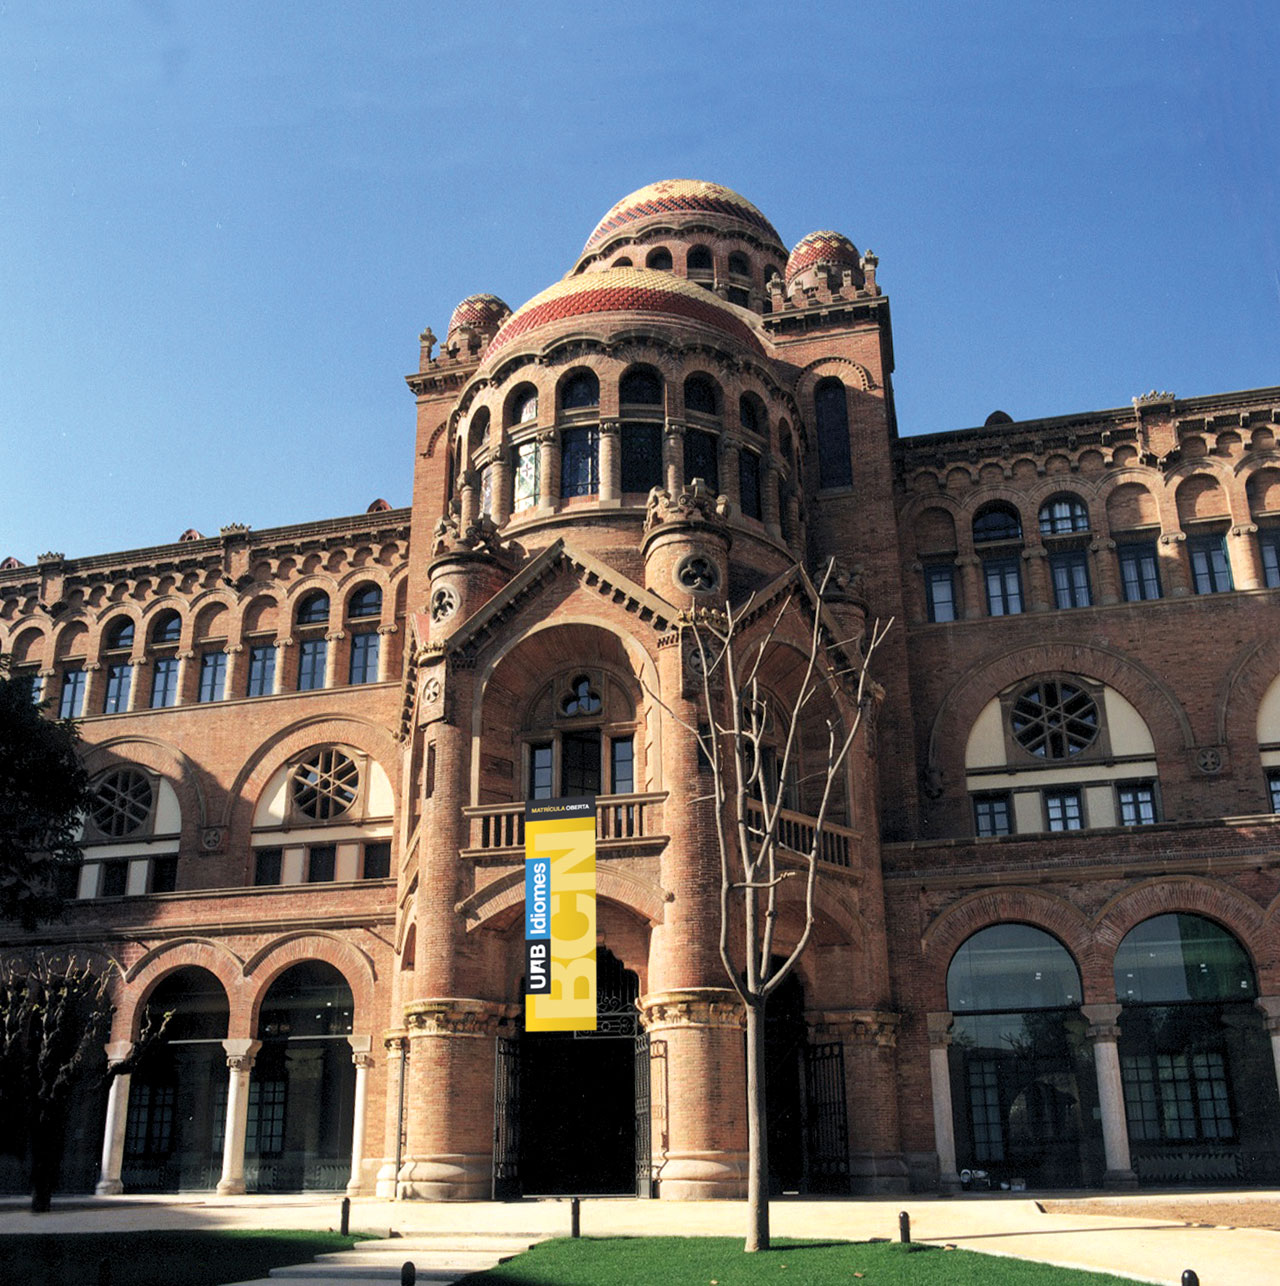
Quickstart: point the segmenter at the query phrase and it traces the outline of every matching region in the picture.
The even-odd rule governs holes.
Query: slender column
[[[960,571],[961,587],[961,615],[963,619],[978,619],[985,614],[986,603],[981,574],[981,560],[975,555],[964,555],[955,560]]]
[[[1159,537],[1157,544],[1159,569],[1168,597],[1187,597],[1191,592],[1190,570],[1185,546],[1186,536],[1181,532],[1166,532]]]
[[[669,419],[666,423],[663,436],[664,456],[664,472],[666,489],[671,496],[677,496],[684,486],[684,471],[683,450],[685,426],[683,422]]]
[[[1255,589],[1264,587],[1264,576],[1257,541],[1257,524],[1247,523],[1234,525],[1230,529],[1227,542],[1228,554],[1234,584],[1237,589]]]
[[[331,688],[346,682],[346,675],[339,670],[339,663],[348,650],[340,646],[346,638],[345,632],[339,630],[326,633],[325,672],[325,688]]]
[[[238,644],[230,644],[224,650],[228,658],[224,682],[224,699],[231,699],[238,695],[245,684],[245,678],[243,673],[245,657],[245,650],[243,646]]]
[[[1097,538],[1089,546],[1092,557],[1092,563],[1098,603],[1102,605],[1110,605],[1120,602],[1121,598],[1116,551],[1116,544],[1115,540]]]
[[[512,510],[512,473],[510,444],[504,432],[499,439],[491,465],[491,517],[496,526],[501,527],[509,520]]]
[[[544,510],[549,510],[558,505],[561,481],[561,449],[558,433],[554,428],[538,431],[537,438],[539,449],[539,507]]]
[[[598,428],[599,456],[599,503],[604,506],[613,507],[620,503],[621,487],[621,462],[620,421],[605,419],[600,421]]]
[[[939,1162],[939,1184],[942,1191],[957,1191],[961,1185],[956,1163],[954,1121],[954,1109],[952,1100],[949,1055],[953,1014],[948,1011],[930,1012],[927,1017],[930,1052],[930,1070],[935,1138]]]
[[[720,492],[726,496],[732,506],[732,510],[735,515],[741,515],[740,447],[735,443],[726,441],[722,436],[720,443]]]
[[[775,539],[782,540],[781,506],[779,493],[781,474],[773,455],[767,455],[762,458],[762,490],[761,497],[763,521],[767,533]],[[796,539],[797,533],[792,526],[792,539]]]
[[[475,469],[467,469],[461,478],[460,496],[461,506],[460,527],[463,532],[475,524],[479,512],[480,496],[480,481]]]
[[[1043,545],[1033,545],[1023,551],[1022,559],[1026,567],[1026,585],[1027,609],[1033,612],[1047,611],[1054,606],[1054,596],[1048,560],[1048,552]]]
[[[191,650],[184,650],[175,654],[178,661],[177,682],[177,695],[176,706],[191,704],[195,701],[198,680],[198,668],[192,664],[196,654]]]
[[[1263,996],[1255,1002],[1265,1015],[1266,1027],[1270,1037],[1275,1073],[1278,1087],[1280,1087],[1280,996]]]
[[[379,1198],[393,1200],[398,1196],[397,1177],[403,1154],[403,1125],[404,1101],[407,1090],[406,1084],[408,1041],[404,1031],[393,1031],[383,1039],[386,1052],[386,1107],[384,1125],[384,1161],[378,1172],[375,1194]]]
[[[86,682],[83,711],[84,715],[102,714],[105,696],[107,670],[101,663],[86,661],[83,666],[86,677]]]
[[[365,1148],[368,1089],[368,1072],[373,1065],[372,1046],[372,1036],[352,1036],[348,1038],[353,1050],[353,1062],[356,1070],[355,1077],[353,1116],[351,1171],[347,1187],[348,1195],[359,1195],[363,1190],[363,1179],[362,1168]]]
[[[383,682],[392,677],[390,669],[390,655],[392,648],[392,638],[398,632],[398,627],[394,623],[380,626],[377,631],[380,638],[378,649],[377,676],[379,682]]]
[[[291,665],[295,666],[289,678],[296,686],[296,652],[294,651],[296,640],[290,637],[279,638],[276,645],[276,653],[273,677],[272,694],[280,694],[286,690],[286,669]]]
[[[100,1196],[120,1194],[123,1190],[122,1179],[123,1156],[127,1125],[127,1114],[132,1074],[116,1072],[110,1076],[103,1145],[102,1149],[100,1178],[94,1191]],[[112,1042],[105,1047],[109,1069],[123,1063],[133,1051],[132,1042]]]
[[[144,709],[150,696],[146,686],[150,676],[146,664],[146,654],[143,652],[129,658],[131,668],[130,681],[130,689],[126,706],[128,713]]]
[[[1120,1031],[1118,1024],[1121,1008],[1118,1004],[1082,1005],[1081,1011],[1089,1023],[1087,1038],[1093,1046],[1102,1123],[1106,1170],[1104,1185],[1110,1187],[1137,1187],[1137,1178],[1131,1165],[1123,1091],[1117,1044]]]
[[[222,1175],[217,1187],[218,1194],[242,1194],[246,1191],[244,1173],[250,1075],[256,1053],[261,1047],[261,1042],[249,1039],[229,1039],[222,1042],[227,1055],[228,1077],[228,1091],[223,1152]]]

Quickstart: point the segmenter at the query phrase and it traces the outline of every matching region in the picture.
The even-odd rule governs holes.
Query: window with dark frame
[[[720,485],[718,461],[718,439],[716,435],[699,429],[687,429],[684,435],[684,473],[686,486],[691,485],[696,478],[701,478],[713,494],[719,494]]]
[[[654,487],[663,485],[662,425],[655,423],[624,423],[621,428],[621,471],[620,486],[623,493],[647,493]]]
[[[382,591],[377,585],[364,585],[351,596],[348,606],[348,618],[353,619],[362,619],[380,616],[382,608]]]
[[[198,701],[204,703],[224,700],[227,668],[227,655],[222,651],[202,653],[198,693]]]
[[[981,838],[1013,834],[1011,798],[1007,792],[978,794],[973,797],[973,810],[975,834]]]
[[[1272,813],[1280,813],[1280,769],[1273,769],[1267,773],[1267,781]]]
[[[325,674],[327,655],[327,641],[323,638],[303,640],[299,646],[299,662],[297,691],[307,691],[320,689],[325,686]]]
[[[150,705],[152,709],[173,707],[177,704],[179,660],[175,657],[157,658],[153,664],[153,670]]]
[[[1220,533],[1187,538],[1187,546],[1192,574],[1193,588],[1197,594],[1209,594],[1229,591],[1234,589],[1224,536]]]
[[[539,480],[540,472],[538,446],[536,442],[530,441],[515,446],[512,451],[513,499],[512,512],[519,512],[537,505],[539,496]]]
[[[1022,614],[1023,608],[1019,558],[1015,557],[983,559],[983,570],[989,616],[995,617]]]
[[[1080,791],[1074,788],[1052,788],[1044,791],[1044,804],[1047,829],[1052,832],[1081,831],[1084,826],[1082,802]]]
[[[63,673],[59,704],[59,718],[79,718],[83,713],[88,677],[87,672],[82,668],[68,668]]]
[[[365,843],[363,851],[362,879],[382,879],[389,878],[391,873],[391,843],[386,841]]]
[[[955,622],[958,618],[955,590],[954,565],[949,564],[932,564],[925,567],[924,572],[928,620],[935,623]]]
[[[127,711],[131,686],[133,668],[131,664],[117,664],[108,666],[106,689],[104,704],[104,713],[113,714]]]
[[[282,850],[278,848],[262,848],[255,851],[254,886],[274,886],[281,884],[282,874]]]
[[[596,494],[599,490],[598,448],[598,431],[595,425],[562,430],[561,497],[568,498]]]
[[[1092,600],[1087,555],[1084,550],[1070,550],[1051,553],[1049,557],[1050,572],[1054,590],[1056,608],[1061,609],[1087,607],[1092,605]]]
[[[752,451],[741,450],[739,454],[739,475],[740,505],[743,516],[759,521],[763,520],[762,507],[760,457]]]
[[[1280,588],[1280,528],[1265,528],[1259,531],[1258,542],[1263,574],[1263,585],[1267,588]]]
[[[380,636],[375,632],[364,632],[352,635],[349,663],[349,684],[356,685],[376,682],[378,678],[378,669]]]
[[[1156,794],[1154,783],[1148,781],[1120,782],[1116,789],[1118,819],[1121,826],[1152,825],[1158,820]]]
[[[847,402],[845,386],[837,379],[823,379],[814,390],[820,488],[848,486],[852,484],[852,465]]]
[[[1038,520],[1041,534],[1050,536],[1084,532],[1090,529],[1089,513],[1085,504],[1079,497],[1071,495],[1061,495],[1052,498],[1041,507]]]
[[[250,697],[259,697],[273,694],[275,689],[276,645],[272,644],[250,645],[248,675],[246,695]]]
[[[616,794],[629,794],[635,792],[634,761],[634,742],[632,736],[612,738],[610,745],[610,754],[611,762],[610,771],[611,793]]]
[[[296,620],[299,625],[306,625],[327,624],[330,616],[330,601],[328,595],[321,591],[316,591],[306,595],[299,604]]]
[[[1147,601],[1161,599],[1162,591],[1158,568],[1158,557],[1155,542],[1131,542],[1118,545],[1117,552],[1124,598],[1128,602]]]
[[[311,845],[308,852],[307,883],[331,882],[335,879],[336,859],[336,845]]]

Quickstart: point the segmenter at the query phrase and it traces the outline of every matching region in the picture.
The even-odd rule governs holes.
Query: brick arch
[[[229,1012],[228,1038],[247,1033],[243,960],[226,945],[212,939],[191,937],[171,941],[150,949],[125,970],[112,1026],[113,1039],[133,1041],[138,1037],[146,1000],[159,982],[181,968],[197,967],[213,975],[222,986],[228,998]]]
[[[245,760],[226,797],[220,824],[230,825],[234,811],[242,806],[252,809],[273,774],[292,758],[309,748],[332,744],[347,744],[370,755],[385,771],[394,791],[398,791],[400,762],[398,748],[391,733],[386,727],[369,720],[326,712],[294,722],[266,739]]]
[[[849,371],[853,373],[855,381],[851,386],[862,392],[872,391],[875,387],[868,368],[850,358],[837,356],[825,356],[804,367],[796,383],[796,398],[807,405],[811,401],[817,382],[828,377],[838,378],[846,384]]]
[[[376,967],[371,956],[351,942],[335,934],[314,930],[299,930],[279,937],[260,948],[244,964],[244,974],[251,986],[251,998],[248,1005],[249,1030],[246,1034],[256,1036],[262,1002],[273,982],[291,966],[309,961],[320,961],[330,965],[341,974],[351,990],[353,998],[353,1034],[367,1034],[373,1031]]]
[[[1086,644],[1044,643],[1015,649],[980,663],[961,676],[943,698],[930,731],[928,753],[929,766],[942,768],[942,746],[963,747],[979,713],[992,698],[1015,683],[1043,673],[1079,674],[1115,689],[1133,705],[1149,727],[1159,756],[1179,747],[1188,748],[1195,744],[1189,721],[1173,692],[1140,662],[1111,649]]]
[[[178,796],[184,835],[191,828],[199,829],[208,824],[209,809],[204,775],[195,763],[178,747],[162,739],[125,734],[99,743],[86,750],[82,762],[87,772],[93,776],[120,761],[137,764],[166,778]]]
[[[1035,509],[1036,523],[1036,535],[1039,535],[1038,521],[1040,509],[1047,500],[1058,495],[1070,496],[1078,499],[1084,504],[1089,515],[1091,528],[1095,532],[1100,529],[1100,518],[1105,518],[1105,508],[1101,506],[1101,486],[1099,480],[1089,480],[1077,473],[1069,474],[1050,474],[1039,480],[1024,493]]]
[[[1265,693],[1280,674],[1280,638],[1264,638],[1241,650],[1235,662],[1228,668],[1215,699],[1215,724],[1220,744],[1257,749],[1257,713]],[[1247,764],[1236,765],[1247,770]]]
[[[852,907],[828,893],[820,880],[815,893],[815,921],[813,943],[822,946],[848,946],[860,953],[871,936],[854,894]],[[778,907],[781,914],[798,910],[803,917],[806,904],[805,888],[802,880],[789,880],[779,886]]]
[[[294,627],[294,616],[299,602],[308,594],[316,590],[321,590],[329,596],[331,614],[329,623],[332,627],[335,600],[340,597],[338,582],[334,575],[326,571],[318,571],[304,575],[288,586],[279,604],[286,619],[280,623],[280,631],[283,636],[291,635]]]
[[[926,966],[922,1005],[926,1010],[943,1011],[947,1009],[946,974],[957,949],[976,932],[1003,923],[1021,923],[1043,930],[1061,942],[1073,959],[1081,976],[1085,1002],[1110,999],[1110,995],[1091,995],[1090,981],[1096,977],[1091,927],[1085,915],[1068,899],[1033,888],[1015,886],[970,894],[942,912],[925,929],[921,939],[922,953]]]
[[[599,897],[618,904],[652,926],[662,923],[665,915],[665,905],[672,895],[658,885],[626,871],[614,869],[598,862],[596,872],[596,890]],[[456,910],[466,923],[467,932],[489,926],[511,908],[524,902],[524,872],[520,870],[499,877],[457,905]]]
[[[436,447],[442,435],[448,431],[450,424],[450,418],[447,418],[438,425],[432,432],[428,442],[427,448],[424,454],[428,459],[434,456]]]
[[[1236,937],[1249,955],[1263,992],[1273,991],[1280,982],[1280,953],[1277,949],[1277,925],[1253,900],[1225,885],[1198,876],[1163,876],[1135,884],[1119,892],[1097,912],[1092,930],[1101,966],[1104,962],[1107,978],[1112,978],[1114,955],[1124,936],[1138,924],[1157,915],[1182,912],[1197,915],[1216,923]]]

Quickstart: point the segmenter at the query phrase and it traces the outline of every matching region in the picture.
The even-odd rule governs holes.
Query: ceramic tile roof
[[[468,295],[455,308],[449,322],[447,334],[450,334],[461,326],[469,326],[479,330],[490,330],[495,328],[511,315],[511,308],[496,295],[484,293]]]
[[[604,313],[658,313],[714,328],[757,350],[760,344],[753,329],[732,310],[704,288],[662,271],[622,267],[565,279],[546,289],[516,311],[503,325],[488,347],[486,361],[518,338],[539,327],[571,317]]]
[[[803,238],[791,251],[785,271],[785,280],[788,287],[799,273],[817,264],[860,268],[860,258],[858,250],[850,240],[842,234],[832,231],[816,231]]]
[[[593,231],[584,248],[586,254],[619,229],[657,217],[698,213],[726,215],[752,226],[773,241],[781,245],[777,232],[765,216],[742,196],[718,184],[695,180],[665,180],[642,188],[622,199],[611,208]]]

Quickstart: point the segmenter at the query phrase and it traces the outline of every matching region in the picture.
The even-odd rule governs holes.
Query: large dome
[[[684,215],[715,215],[732,218],[781,246],[780,238],[770,222],[758,209],[738,193],[715,183],[696,180],[664,180],[643,187],[619,201],[608,211],[587,240],[583,253],[587,254],[616,232],[637,230],[644,223],[665,221]]]
[[[657,314],[715,329],[757,350],[760,344],[750,325],[734,309],[700,286],[665,272],[623,267],[566,279],[548,288],[519,308],[502,326],[488,347],[486,361],[516,340],[534,329],[575,317],[601,313]]]

